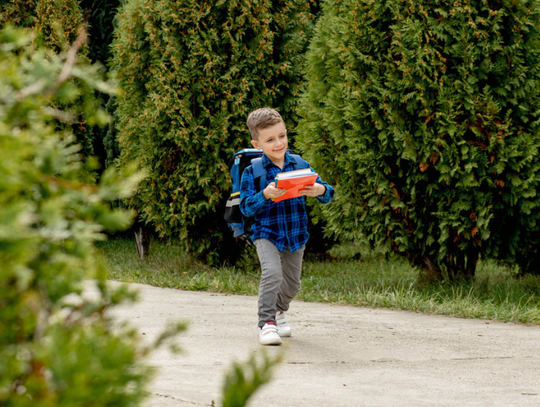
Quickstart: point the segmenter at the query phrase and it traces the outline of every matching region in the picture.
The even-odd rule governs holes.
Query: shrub
[[[77,0],[38,0],[36,8],[36,22],[35,27],[37,44],[54,50],[57,52],[66,51],[70,46],[78,37],[83,26],[83,16],[81,8]],[[88,52],[88,48],[85,42],[80,51],[81,55],[86,56]]]
[[[34,28],[35,34],[34,40],[37,46],[47,47],[57,52],[66,52],[70,45],[74,43],[83,30],[87,30],[83,17],[82,10],[77,0],[38,0],[36,7],[36,19]],[[83,117],[74,114],[69,126],[76,137],[78,142],[83,148],[82,153],[88,157],[94,154],[93,146],[94,142],[93,128],[85,121]],[[78,99],[73,99],[71,106],[63,105],[57,105],[52,107],[64,110],[70,109],[73,113],[78,109],[78,105],[83,102]],[[79,58],[88,58],[88,46],[86,40],[81,46],[79,53]],[[58,126],[59,130],[67,126],[60,120]]]
[[[361,240],[408,257],[413,263],[421,266],[431,277],[445,275],[450,278],[474,275],[477,259],[482,255],[520,262],[524,268],[531,264],[538,246],[540,158],[538,154],[540,113],[539,81],[540,55],[540,3],[533,1],[404,0],[392,1],[345,0],[325,3],[307,54],[306,89],[301,100],[300,148],[308,160],[321,163],[318,169],[322,176],[337,185],[337,197],[334,204],[322,210],[333,234],[344,239]]]
[[[307,32],[310,26],[309,3],[298,0],[263,1],[231,0],[208,1],[183,0],[179,1],[129,0],[119,14],[118,35],[114,42],[114,66],[122,91],[118,99],[117,115],[122,164],[138,159],[150,173],[131,202],[143,221],[153,226],[161,237],[179,237],[193,254],[210,263],[237,259],[238,249],[223,219],[226,194],[230,191],[230,179],[227,163],[233,153],[250,145],[250,138],[245,121],[250,111],[266,105],[273,106],[282,112],[289,128],[294,131],[296,120],[294,109],[299,91],[302,64]]]
[[[75,41],[85,23],[85,18],[88,25],[89,47],[85,43],[79,55],[86,54],[90,60],[106,66],[111,56],[110,49],[114,30],[113,22],[120,0],[83,1],[17,0],[8,0],[0,13],[0,28],[8,23],[20,27],[36,28],[38,43],[59,50],[63,50]],[[84,123],[79,123],[75,130],[76,135],[83,145],[85,154],[97,156],[100,161],[100,167],[105,167],[107,159],[107,152],[103,144],[107,129],[96,126],[89,127]],[[102,104],[106,104],[108,99],[106,94],[99,94],[104,99]]]
[[[141,175],[118,174],[111,170],[105,173],[99,186],[88,182],[88,173],[78,154],[80,147],[73,143],[74,138],[68,131],[58,132],[51,122],[71,116],[69,112],[54,110],[49,106],[69,103],[79,95],[87,95],[83,109],[89,122],[103,122],[92,99],[91,88],[95,86],[104,92],[110,92],[112,88],[99,77],[97,68],[74,60],[76,46],[70,49],[65,59],[48,51],[34,49],[31,44],[31,37],[8,27],[0,32],[0,181],[0,406],[106,406],[136,406],[146,395],[145,387],[149,377],[149,370],[140,361],[142,349],[138,349],[138,336],[134,330],[113,323],[106,311],[133,296],[124,290],[110,290],[105,283],[105,271],[96,259],[93,242],[104,238],[102,231],[121,229],[129,225],[133,214],[120,210],[112,211],[107,201],[128,196],[135,188]],[[97,289],[91,299],[82,295],[84,284],[89,279],[96,279]],[[78,77],[78,81],[67,81],[69,72]]]
[[[37,0],[8,0],[6,1],[2,1],[2,7],[0,11],[0,28],[2,28],[8,24],[23,27],[29,28],[33,26],[35,19],[35,9]]]

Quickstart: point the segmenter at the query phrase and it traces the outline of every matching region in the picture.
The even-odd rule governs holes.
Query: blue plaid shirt
[[[308,218],[305,206],[306,196],[283,200],[277,203],[271,200],[265,200],[263,190],[270,182],[274,182],[275,177],[278,173],[294,170],[293,164],[297,161],[287,152],[285,157],[285,162],[282,170],[275,165],[263,154],[262,163],[267,172],[267,180],[266,185],[260,185],[260,191],[257,191],[253,174],[252,166],[248,166],[244,171],[241,179],[240,202],[241,213],[248,217],[254,217],[254,222],[251,228],[251,240],[254,241],[258,239],[265,238],[269,240],[281,251],[288,249],[293,252],[301,248],[307,241],[309,237],[307,230]],[[328,203],[333,199],[334,189],[318,177],[316,182],[325,186],[326,190],[324,195],[314,197],[322,203]]]

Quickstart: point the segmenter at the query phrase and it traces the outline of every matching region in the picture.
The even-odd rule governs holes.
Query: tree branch
[[[61,85],[64,82],[68,79],[75,64],[78,51],[85,42],[87,38],[87,31],[86,27],[81,27],[80,33],[78,37],[67,52],[66,61],[59,75],[53,84],[44,94],[45,98],[51,96]]]
[[[80,33],[78,37],[67,52],[66,61],[59,75],[51,86],[43,93],[46,98],[52,95],[61,85],[64,81],[68,79],[76,61],[77,52],[87,39],[87,31],[86,27],[81,27]],[[18,91],[14,94],[14,98],[17,102],[29,96],[41,93],[46,83],[45,79],[42,78],[36,82]]]

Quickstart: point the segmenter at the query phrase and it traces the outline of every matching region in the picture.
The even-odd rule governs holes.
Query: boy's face
[[[281,167],[284,163],[284,158],[288,145],[288,141],[286,128],[284,122],[279,122],[273,126],[258,130],[258,140],[252,140],[251,143],[255,148],[263,150],[264,154],[275,164]]]

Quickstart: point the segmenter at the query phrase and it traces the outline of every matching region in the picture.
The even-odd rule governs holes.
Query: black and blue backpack
[[[240,209],[240,196],[241,180],[243,172],[249,165],[252,165],[256,189],[259,191],[267,186],[266,169],[263,167],[262,160],[263,151],[252,148],[248,148],[239,151],[230,158],[228,165],[232,183],[232,192],[226,204],[224,219],[233,231],[235,238],[251,243],[249,237],[251,224],[253,223],[253,219],[244,216]],[[308,168],[308,164],[300,155],[292,154],[292,157],[295,159],[294,170]]]

